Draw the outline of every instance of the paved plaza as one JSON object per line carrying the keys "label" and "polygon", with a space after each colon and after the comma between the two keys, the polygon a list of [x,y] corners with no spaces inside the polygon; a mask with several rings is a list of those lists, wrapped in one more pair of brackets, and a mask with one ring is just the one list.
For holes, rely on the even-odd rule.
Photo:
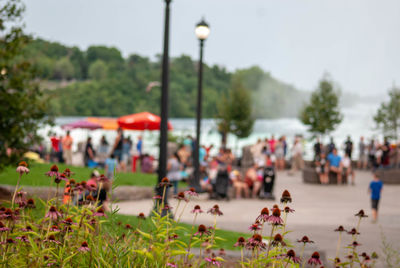
{"label": "paved plaza", "polygon": [[[290,205],[296,212],[289,215],[287,229],[293,231],[288,235],[291,240],[299,239],[304,235],[315,241],[313,248],[324,251],[328,258],[335,256],[338,234],[332,230],[342,225],[349,230],[357,224],[357,218],[353,215],[362,208],[370,215],[370,200],[367,191],[369,183],[372,178],[370,172],[356,171],[356,186],[349,185],[345,186],[329,185],[328,186],[304,184],[300,173],[290,177],[286,172],[278,172],[274,193],[278,199],[284,189],[289,189],[294,202]],[[395,247],[400,249],[400,208],[398,199],[400,195],[400,185],[384,185],[380,207],[380,216],[377,223],[372,223],[370,217],[363,220],[360,229],[361,235],[358,240],[361,245],[360,250],[369,253],[373,251],[381,253],[382,241],[382,232]],[[189,212],[195,204],[199,204],[204,211],[218,203],[224,215],[218,218],[218,228],[249,233],[248,228],[258,215],[263,207],[271,207],[277,202],[254,199],[247,199],[224,201],[207,200],[206,196],[201,196],[189,204],[187,209],[181,218],[183,222],[192,223],[193,215]],[[144,200],[119,203],[120,213],[125,214],[136,215],[141,212],[149,212],[152,207],[152,200]],[[208,214],[199,215],[197,222],[212,225],[213,217]],[[349,244],[351,236],[346,234],[342,245]],[[176,208],[176,200],[171,200],[171,205]]]}

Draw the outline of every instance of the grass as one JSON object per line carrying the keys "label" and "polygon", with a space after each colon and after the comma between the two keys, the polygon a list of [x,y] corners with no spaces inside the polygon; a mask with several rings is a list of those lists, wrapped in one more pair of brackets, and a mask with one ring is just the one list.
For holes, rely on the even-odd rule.
{"label": "grass", "polygon": [[[24,175],[21,184],[27,186],[51,186],[51,180],[43,174],[50,170],[53,163],[48,163],[44,164],[38,163],[29,163],[30,173],[26,175]],[[124,185],[137,186],[155,186],[157,178],[155,174],[148,174],[137,172],[135,173],[117,173],[116,177],[113,184],[116,186]],[[80,167],[68,166],[64,164],[57,164],[60,171],[64,170],[68,167],[75,173],[72,177],[77,181],[88,180],[93,169],[85,167]],[[16,185],[18,176],[15,170],[16,167],[9,166],[0,172],[0,184],[12,185]],[[97,170],[102,174],[105,170],[99,169]]]}

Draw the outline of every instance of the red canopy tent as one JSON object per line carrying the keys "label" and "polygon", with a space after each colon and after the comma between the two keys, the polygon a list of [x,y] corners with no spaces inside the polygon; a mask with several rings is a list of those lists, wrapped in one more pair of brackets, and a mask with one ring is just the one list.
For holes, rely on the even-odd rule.
{"label": "red canopy tent", "polygon": [[[142,113],[133,114],[120,117],[117,121],[119,126],[124,129],[135,130],[159,130],[160,126],[161,118],[158,116],[148,112],[140,112]],[[172,126],[169,121],[168,124],[168,129],[172,131]]]}

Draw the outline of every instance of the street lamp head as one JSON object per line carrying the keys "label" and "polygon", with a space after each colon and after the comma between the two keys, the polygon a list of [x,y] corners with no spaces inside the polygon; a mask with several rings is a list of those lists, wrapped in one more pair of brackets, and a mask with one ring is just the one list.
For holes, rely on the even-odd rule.
{"label": "street lamp head", "polygon": [[210,33],[210,29],[208,24],[206,23],[204,19],[203,19],[196,25],[195,32],[195,33],[197,37],[199,40],[203,40],[207,39]]}

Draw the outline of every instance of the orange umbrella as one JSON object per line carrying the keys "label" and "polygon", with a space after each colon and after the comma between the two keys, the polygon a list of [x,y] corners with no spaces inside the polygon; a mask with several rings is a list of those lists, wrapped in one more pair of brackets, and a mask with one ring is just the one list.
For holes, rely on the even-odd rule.
{"label": "orange umbrella", "polygon": [[87,121],[101,125],[103,129],[108,130],[117,130],[119,126],[116,118],[104,118],[91,117],[87,118]]}
{"label": "orange umbrella", "polygon": [[[136,130],[159,130],[160,126],[161,118],[158,116],[148,112],[142,112],[140,113],[123,116],[119,118],[118,119],[118,124],[121,128],[125,129]],[[172,126],[169,121],[168,124],[168,129],[172,131]]]}

